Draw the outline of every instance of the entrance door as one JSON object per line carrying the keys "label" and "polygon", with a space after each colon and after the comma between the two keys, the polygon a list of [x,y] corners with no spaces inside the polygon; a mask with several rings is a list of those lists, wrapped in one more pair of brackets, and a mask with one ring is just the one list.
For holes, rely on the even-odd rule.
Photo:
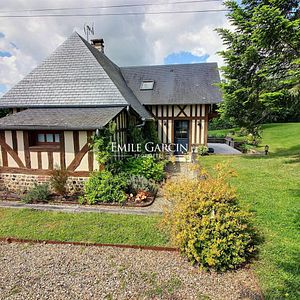
{"label": "entrance door", "polygon": [[177,148],[178,151],[175,152],[175,154],[180,155],[184,154],[187,150],[188,152],[189,144],[189,121],[187,120],[175,120],[174,123],[174,143],[178,145]]}

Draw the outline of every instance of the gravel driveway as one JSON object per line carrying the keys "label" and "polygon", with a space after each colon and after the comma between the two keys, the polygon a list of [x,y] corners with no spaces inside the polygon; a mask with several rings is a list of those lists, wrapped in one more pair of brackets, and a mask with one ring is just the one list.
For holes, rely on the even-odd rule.
{"label": "gravel driveway", "polygon": [[59,245],[0,243],[0,299],[65,299],[167,299],[261,299],[254,279],[250,272],[245,270],[223,274],[212,274],[200,272],[188,263],[175,252],[160,252],[147,250],[125,249],[106,247],[90,247],[67,245]]}

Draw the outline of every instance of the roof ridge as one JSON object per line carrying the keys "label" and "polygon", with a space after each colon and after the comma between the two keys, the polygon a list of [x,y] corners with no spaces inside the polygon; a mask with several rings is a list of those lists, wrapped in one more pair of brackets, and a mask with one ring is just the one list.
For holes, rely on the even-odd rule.
{"label": "roof ridge", "polygon": [[151,115],[145,108],[135,95],[131,89],[127,84],[125,79],[121,71],[121,68],[106,56],[106,55],[95,48],[86,40],[78,34],[82,41],[89,50],[90,51],[109,77],[115,85],[125,100],[128,104],[130,106],[143,118],[148,119],[152,119]]}
{"label": "roof ridge", "polygon": [[216,62],[204,62],[202,63],[193,63],[175,64],[161,64],[145,65],[127,66],[118,67],[121,69],[130,68],[137,68],[154,67],[172,67],[181,66],[198,65],[214,65],[218,66],[218,63]]}

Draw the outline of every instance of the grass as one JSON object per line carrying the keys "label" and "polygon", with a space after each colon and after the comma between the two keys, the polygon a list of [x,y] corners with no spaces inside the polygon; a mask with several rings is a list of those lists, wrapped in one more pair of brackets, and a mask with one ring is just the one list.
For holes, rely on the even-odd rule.
{"label": "grass", "polygon": [[289,124],[276,124],[264,125],[263,144],[269,144],[271,152],[271,156],[237,156],[233,157],[223,156],[202,157],[202,164],[208,168],[220,162],[229,161],[231,167],[235,169],[238,176],[232,179],[232,184],[237,188],[241,206],[250,210],[255,214],[256,226],[263,235],[264,241],[260,246],[259,258],[254,264],[255,271],[258,276],[266,299],[300,299],[300,239],[299,235],[300,213],[300,123],[293,123]]}
{"label": "grass", "polygon": [[[279,155],[292,155],[298,152],[299,154],[300,144],[300,137],[299,139],[300,131],[300,123],[276,123],[272,124],[263,124],[262,127],[263,132],[262,137],[262,141],[261,146],[257,148],[259,151],[263,151],[265,145],[269,145],[271,153]],[[230,132],[239,130],[235,128],[231,129],[213,130],[209,131],[209,135],[225,135]],[[234,140],[243,140],[243,137],[234,136]]]}
{"label": "grass", "polygon": [[85,242],[123,244],[153,246],[163,246],[168,244],[168,240],[164,234],[158,230],[158,224],[161,220],[161,216],[118,215],[118,214],[82,213],[78,214],[38,211],[26,209],[0,209],[0,237],[10,237],[30,239]]}

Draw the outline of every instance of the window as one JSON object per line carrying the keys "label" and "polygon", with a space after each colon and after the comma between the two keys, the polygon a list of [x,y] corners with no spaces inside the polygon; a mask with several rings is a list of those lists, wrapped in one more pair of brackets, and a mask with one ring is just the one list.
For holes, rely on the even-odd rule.
{"label": "window", "polygon": [[153,90],[154,85],[154,81],[152,80],[146,80],[142,82],[140,88],[140,90]]}
{"label": "window", "polygon": [[41,148],[45,148],[43,147],[49,148],[47,147],[55,148],[59,148],[60,144],[60,133],[58,132],[37,132],[33,131],[29,133],[29,143],[30,147]]}
{"label": "window", "polygon": [[58,133],[38,133],[37,136],[37,144],[54,143],[59,143],[60,141],[60,134]]}

